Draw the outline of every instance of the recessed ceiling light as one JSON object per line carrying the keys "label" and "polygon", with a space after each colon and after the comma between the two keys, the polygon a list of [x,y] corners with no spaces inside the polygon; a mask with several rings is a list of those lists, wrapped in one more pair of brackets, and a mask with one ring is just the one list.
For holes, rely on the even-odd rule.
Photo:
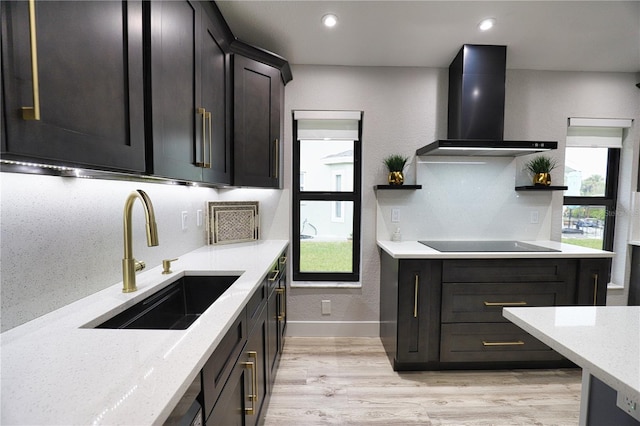
{"label": "recessed ceiling light", "polygon": [[338,21],[338,17],[334,14],[327,14],[322,17],[322,22],[325,26],[330,28],[335,26],[336,25]]}
{"label": "recessed ceiling light", "polygon": [[478,28],[482,31],[486,31],[490,29],[494,26],[496,22],[496,18],[488,18],[483,20],[478,24]]}

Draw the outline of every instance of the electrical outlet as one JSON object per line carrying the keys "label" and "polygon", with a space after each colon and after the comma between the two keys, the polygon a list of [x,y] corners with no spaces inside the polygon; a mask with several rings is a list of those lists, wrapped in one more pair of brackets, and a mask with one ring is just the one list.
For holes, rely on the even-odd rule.
{"label": "electrical outlet", "polygon": [[391,211],[391,221],[392,223],[396,223],[400,222],[400,209],[398,208],[392,208]]}
{"label": "electrical outlet", "polygon": [[321,309],[322,315],[330,315],[331,313],[331,301],[329,300],[322,300],[321,303]]}
{"label": "electrical outlet", "polygon": [[618,391],[617,396],[616,405],[636,420],[640,421],[640,401],[634,399]]}
{"label": "electrical outlet", "polygon": [[196,211],[197,217],[197,227],[201,227],[203,224],[203,210],[200,209]]}
{"label": "electrical outlet", "polygon": [[538,224],[539,222],[539,212],[536,210],[534,210],[530,212],[530,223],[533,224]]}
{"label": "electrical outlet", "polygon": [[187,229],[188,217],[188,212],[186,211],[182,211],[181,214],[181,227],[183,231]]}

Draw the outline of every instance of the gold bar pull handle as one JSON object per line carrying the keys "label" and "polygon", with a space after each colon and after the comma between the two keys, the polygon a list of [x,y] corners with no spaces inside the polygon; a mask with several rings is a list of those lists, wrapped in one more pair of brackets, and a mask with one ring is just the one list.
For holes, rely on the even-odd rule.
{"label": "gold bar pull handle", "polygon": [[207,112],[205,108],[197,108],[197,114],[202,116],[202,135],[201,139],[202,143],[202,161],[196,161],[195,164],[198,167],[206,167],[205,155],[206,151],[206,146],[205,148],[206,140],[206,122]]}
{"label": "gold bar pull handle", "polygon": [[419,285],[419,275],[417,274],[415,275],[414,286],[414,309],[413,314],[414,318],[418,318],[418,305]]}
{"label": "gold bar pull handle", "polygon": [[500,307],[517,306],[526,306],[527,302],[523,301],[509,302],[492,302],[484,301],[484,305],[489,307],[494,306]]}
{"label": "gold bar pull handle", "polygon": [[276,270],[272,271],[273,276],[268,277],[268,281],[271,282],[276,281],[279,275],[280,271],[279,270]]}
{"label": "gold bar pull handle", "polygon": [[284,299],[285,295],[285,291],[284,288],[278,288],[275,290],[278,295],[280,295],[280,307],[278,317],[277,316],[278,321],[282,321],[286,318],[285,303]]}
{"label": "gold bar pull handle", "polygon": [[251,415],[255,414],[255,405],[258,399],[257,373],[256,371],[257,359],[257,352],[253,351],[248,351],[248,356],[254,359],[254,362],[243,362],[242,365],[247,368],[251,371],[251,375],[252,391],[248,396],[248,398],[251,403],[251,407],[245,409],[245,413]]}
{"label": "gold bar pull handle", "polygon": [[275,179],[279,179],[279,165],[280,161],[279,156],[279,140],[277,137],[274,141],[275,149],[275,170],[274,175]]}
{"label": "gold bar pull handle", "polygon": [[520,346],[526,344],[522,341],[504,341],[494,342],[482,341],[483,346],[488,346],[486,347],[493,346]]}
{"label": "gold bar pull handle", "polygon": [[208,146],[209,144],[209,153],[208,160],[209,158],[209,163],[207,163],[205,159],[207,158],[204,151],[203,154],[204,168],[212,168],[212,117],[212,113],[210,112],[206,112],[205,117],[208,123],[209,131]]}
{"label": "gold bar pull handle", "polygon": [[594,290],[593,305],[596,306],[597,304],[598,283],[598,281],[599,276],[596,272],[593,276],[594,280]]}
{"label": "gold bar pull handle", "polygon": [[33,107],[21,107],[23,120],[40,120],[40,108],[39,89],[38,66],[37,44],[36,25],[35,0],[29,0],[29,17],[30,39],[31,66],[32,76]]}

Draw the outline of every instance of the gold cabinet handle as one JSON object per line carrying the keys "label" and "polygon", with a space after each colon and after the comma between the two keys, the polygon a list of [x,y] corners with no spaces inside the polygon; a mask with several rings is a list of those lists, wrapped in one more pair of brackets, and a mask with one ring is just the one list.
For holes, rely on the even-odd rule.
{"label": "gold cabinet handle", "polygon": [[413,314],[414,318],[418,318],[418,305],[419,285],[419,278],[418,274],[415,275],[414,286],[414,309]]}
{"label": "gold cabinet handle", "polygon": [[278,288],[274,291],[280,296],[279,301],[280,299],[279,308],[280,306],[278,317],[277,316],[278,321],[283,321],[286,317],[286,313],[284,300],[283,300],[285,296],[285,289],[283,288]]}
{"label": "gold cabinet handle", "polygon": [[274,141],[275,149],[275,171],[274,175],[275,179],[279,179],[279,140],[277,137]]}
{"label": "gold cabinet handle", "polygon": [[526,306],[527,302],[523,301],[511,302],[492,302],[484,301],[484,305],[489,307],[492,306],[502,307],[507,306]]}
{"label": "gold cabinet handle", "polygon": [[506,341],[494,342],[482,341],[483,346],[520,346],[525,344],[525,342],[521,341],[517,340],[519,341]]}
{"label": "gold cabinet handle", "polygon": [[210,112],[206,112],[205,115],[206,120],[208,121],[209,133],[208,143],[209,147],[209,157],[208,155],[209,162],[207,163],[205,159],[206,157],[205,152],[203,152],[203,161],[205,162],[204,167],[205,168],[212,168],[212,129],[212,113]]}
{"label": "gold cabinet handle", "polygon": [[250,402],[251,400],[251,408],[245,408],[245,413],[251,415],[255,414],[255,405],[258,399],[257,373],[256,371],[257,359],[257,352],[253,351],[248,351],[248,356],[254,359],[254,362],[243,362],[242,365],[248,368],[251,372],[252,392],[248,396]]}
{"label": "gold cabinet handle", "polygon": [[281,258],[280,256],[279,262],[281,265],[285,265],[287,261],[287,256],[282,256]]}
{"label": "gold cabinet handle", "polygon": [[39,89],[37,43],[36,26],[35,0],[29,0],[29,17],[30,39],[31,66],[32,72],[32,83],[33,103],[33,107],[21,107],[23,120],[40,120],[40,108]]}
{"label": "gold cabinet handle", "polygon": [[280,272],[279,270],[276,270],[272,271],[273,275],[269,277],[268,276],[268,281],[271,282],[276,281]]}
{"label": "gold cabinet handle", "polygon": [[197,114],[202,116],[202,135],[201,139],[202,145],[202,152],[201,156],[203,161],[196,161],[195,164],[198,167],[206,167],[205,155],[206,153],[206,124],[207,112],[205,108],[197,108]]}
{"label": "gold cabinet handle", "polygon": [[598,283],[598,281],[599,276],[596,272],[593,276],[594,280],[594,290],[593,305],[596,306],[597,304]]}

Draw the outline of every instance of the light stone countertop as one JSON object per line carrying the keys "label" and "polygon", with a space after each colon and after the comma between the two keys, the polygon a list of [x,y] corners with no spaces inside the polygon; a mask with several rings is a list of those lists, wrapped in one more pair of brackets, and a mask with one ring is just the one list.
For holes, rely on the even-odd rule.
{"label": "light stone countertop", "polygon": [[[163,275],[161,266],[137,274],[138,292],[124,294],[121,282],[39,318],[0,334],[1,368],[1,424],[66,424],[114,424],[141,425],[163,423],[217,346],[256,288],[260,285],[281,252],[289,242],[285,240],[265,240],[256,242],[203,247],[181,256],[172,265],[173,274]],[[96,325],[184,275],[227,275],[241,274],[237,281],[194,323],[187,330],[118,330],[82,328],[87,325]]]}
{"label": "light stone countertop", "polygon": [[504,308],[503,316],[584,369],[617,391],[621,391],[628,396],[640,401],[640,306],[574,306],[570,307],[546,307]]}
{"label": "light stone countertop", "polygon": [[398,259],[480,259],[503,258],[606,258],[615,256],[614,252],[593,249],[552,241],[523,241],[523,242],[553,249],[560,250],[555,252],[441,252],[426,246],[416,241],[406,241],[396,242],[388,240],[377,240],[378,247],[383,250],[393,258]]}

